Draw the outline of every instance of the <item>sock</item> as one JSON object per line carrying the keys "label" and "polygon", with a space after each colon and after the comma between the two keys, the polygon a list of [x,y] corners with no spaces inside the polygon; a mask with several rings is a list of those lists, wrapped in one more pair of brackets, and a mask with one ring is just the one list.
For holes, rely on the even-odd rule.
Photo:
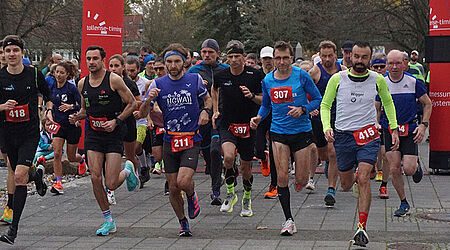
{"label": "sock", "polygon": [[125,168],[124,167],[123,172],[124,170],[127,176],[128,177],[131,173],[131,171],[129,169]]}
{"label": "sock", "polygon": [[226,184],[227,189],[227,193],[230,193],[234,195],[235,193],[234,187],[234,183],[230,184]]}
{"label": "sock", "polygon": [[228,168],[230,169],[225,168],[225,181],[228,187],[228,184],[233,184],[234,186],[235,178],[235,169],[233,168]]}
{"label": "sock", "polygon": [[138,158],[140,165],[141,163],[141,168],[145,168],[147,167],[147,163],[144,150],[140,153],[142,154],[137,154],[137,158]]}
{"label": "sock", "polygon": [[404,203],[409,204],[407,201],[406,197],[405,199],[401,200],[401,203]]}
{"label": "sock", "polygon": [[27,186],[23,185],[18,185],[16,187],[13,199],[13,205],[14,209],[13,218],[12,224],[10,226],[10,230],[11,230],[13,234],[17,234],[18,226],[22,212],[24,208],[27,196]]}
{"label": "sock", "polygon": [[243,179],[244,194],[243,198],[250,199],[251,197],[252,184],[253,180],[253,176],[251,176],[250,179],[246,180],[247,179]]}
{"label": "sock", "polygon": [[110,210],[109,209],[105,211],[102,211],[104,217],[107,222],[113,222],[113,221]]}
{"label": "sock", "polygon": [[14,194],[12,194],[8,193],[8,197],[7,206],[11,209],[13,209],[13,198]]}
{"label": "sock", "polygon": [[62,181],[62,177],[56,177],[56,182],[61,182]]}
{"label": "sock", "polygon": [[368,217],[368,213],[364,212],[359,212],[359,224],[360,222],[365,229],[366,225]]}
{"label": "sock", "polygon": [[387,187],[387,182],[382,181],[380,187],[380,188],[383,187]]}
{"label": "sock", "polygon": [[179,220],[179,223],[182,224],[183,222],[187,222],[187,218],[185,216],[183,219]]}
{"label": "sock", "polygon": [[278,186],[278,196],[284,213],[286,220],[291,219],[293,220],[290,207],[290,195],[289,188],[287,187],[282,187]]}

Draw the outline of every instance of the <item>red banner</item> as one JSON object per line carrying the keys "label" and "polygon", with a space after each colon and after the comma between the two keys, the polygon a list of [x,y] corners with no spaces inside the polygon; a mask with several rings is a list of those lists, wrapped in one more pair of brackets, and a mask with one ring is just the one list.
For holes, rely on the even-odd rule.
{"label": "red banner", "polygon": [[83,18],[81,63],[82,77],[86,76],[89,73],[87,68],[85,56],[85,50],[92,45],[97,45],[103,47],[106,52],[105,63],[107,67],[109,57],[115,54],[122,54],[123,19],[124,0],[83,0]]}
{"label": "red banner", "polygon": [[[429,94],[433,104],[432,114],[430,122],[430,151],[450,151],[450,130],[448,126],[448,122],[450,118],[450,63],[430,63],[430,90]],[[448,36],[450,35],[450,0],[430,0],[430,16],[429,24],[430,36],[439,36],[443,35]]]}

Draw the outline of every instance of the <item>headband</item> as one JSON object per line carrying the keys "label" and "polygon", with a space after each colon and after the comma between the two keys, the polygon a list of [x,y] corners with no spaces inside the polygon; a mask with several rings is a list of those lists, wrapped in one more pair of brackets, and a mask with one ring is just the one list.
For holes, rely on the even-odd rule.
{"label": "headband", "polygon": [[227,55],[232,54],[244,54],[244,50],[240,48],[234,47],[230,48],[227,52]]}
{"label": "headband", "polygon": [[23,50],[24,49],[23,47],[23,43],[20,42],[15,40],[6,40],[8,41],[4,41],[3,44],[3,49],[6,49],[4,48],[10,45],[15,45],[19,47]]}
{"label": "headband", "polygon": [[386,60],[384,59],[376,59],[371,61],[371,65],[378,64],[386,64]]}
{"label": "headband", "polygon": [[177,51],[168,51],[164,56],[164,61],[166,61],[166,58],[172,55],[176,55],[180,56],[183,60],[184,63],[186,61],[186,57],[184,55]]}

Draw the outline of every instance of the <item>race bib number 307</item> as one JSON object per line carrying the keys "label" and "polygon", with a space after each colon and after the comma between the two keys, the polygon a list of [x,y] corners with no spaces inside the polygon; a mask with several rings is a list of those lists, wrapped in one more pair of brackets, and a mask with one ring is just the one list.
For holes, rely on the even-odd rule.
{"label": "race bib number 307", "polygon": [[271,98],[272,102],[277,104],[282,103],[288,103],[293,102],[293,100],[292,87],[288,86],[284,87],[279,87],[271,88]]}
{"label": "race bib number 307", "polygon": [[375,126],[373,125],[368,125],[361,129],[357,130],[353,132],[353,135],[357,144],[358,145],[362,146],[367,144],[380,138],[380,136]]}
{"label": "race bib number 307", "polygon": [[15,106],[13,109],[9,110],[5,110],[6,120],[6,121],[11,122],[20,122],[29,121],[30,119],[29,112],[29,108],[27,104],[25,105]]}
{"label": "race bib number 307", "polygon": [[173,136],[171,142],[171,148],[172,152],[178,152],[192,148],[193,148],[194,144],[193,140],[193,136],[187,135],[183,136]]}

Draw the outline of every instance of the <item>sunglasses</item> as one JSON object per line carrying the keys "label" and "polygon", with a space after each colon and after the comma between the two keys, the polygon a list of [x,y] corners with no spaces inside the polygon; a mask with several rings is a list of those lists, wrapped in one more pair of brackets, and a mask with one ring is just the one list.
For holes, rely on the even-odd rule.
{"label": "sunglasses", "polygon": [[383,69],[387,66],[385,65],[376,65],[372,66],[374,69]]}
{"label": "sunglasses", "polygon": [[164,67],[154,67],[155,72],[156,71],[160,70],[164,70],[166,68]]}

